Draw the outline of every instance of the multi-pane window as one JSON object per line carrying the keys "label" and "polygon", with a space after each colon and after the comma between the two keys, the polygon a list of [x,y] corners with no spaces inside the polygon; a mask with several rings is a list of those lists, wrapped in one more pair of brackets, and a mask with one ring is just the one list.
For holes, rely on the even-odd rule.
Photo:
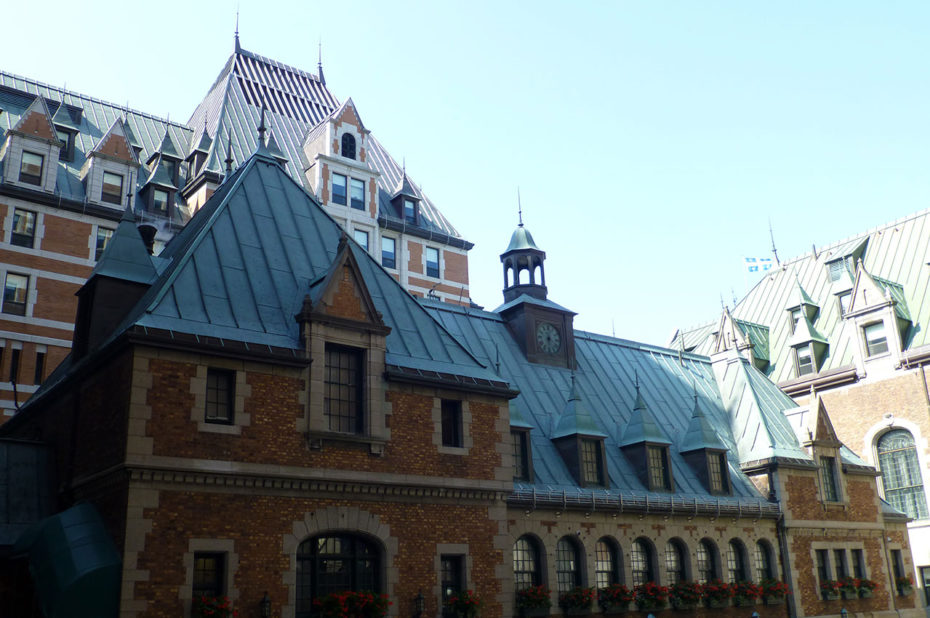
{"label": "multi-pane window", "polygon": [[927,501],[924,491],[914,438],[908,430],[896,429],[882,435],[877,444],[878,461],[886,500],[897,509],[915,519],[924,519],[928,517]]}
{"label": "multi-pane window", "polygon": [[19,348],[13,348],[11,352],[11,360],[9,370],[8,381],[12,383],[18,383],[19,381],[18,377],[22,350]]}
{"label": "multi-pane window", "polygon": [[222,597],[225,593],[225,570],[226,554],[217,552],[194,552],[193,582],[192,589],[194,599],[198,599],[203,596],[208,597]]}
{"label": "multi-pane window", "polygon": [[697,579],[698,583],[704,584],[716,577],[717,571],[715,561],[716,551],[709,541],[703,539],[699,544],[696,551],[696,561]]}
{"label": "multi-pane window", "polygon": [[28,292],[29,276],[12,273],[7,273],[5,280],[2,308],[3,313],[23,316],[26,312],[26,308]]}
{"label": "multi-pane window", "polygon": [[800,321],[802,316],[802,312],[800,308],[796,308],[791,310],[789,320],[790,318],[790,329],[793,334],[797,330],[797,326]]}
{"label": "multi-pane window", "polygon": [[73,134],[71,132],[61,129],[56,129],[56,134],[61,144],[59,156],[59,160],[63,162],[69,162],[73,160],[74,144]]}
{"label": "multi-pane window", "polygon": [[403,213],[405,222],[416,225],[417,223],[417,206],[415,201],[410,199],[404,199],[403,205],[404,207],[404,213]]}
{"label": "multi-pane window", "polygon": [[529,462],[529,457],[528,432],[524,431],[511,431],[512,448],[513,456],[513,480],[518,481],[530,481]]}
{"label": "multi-pane window", "polygon": [[334,173],[332,181],[333,192],[332,199],[333,203],[344,205],[347,205],[347,177],[343,175]]}
{"label": "multi-pane window", "polygon": [[105,250],[113,235],[114,231],[108,228],[98,227],[96,235],[95,260],[99,260]]}
{"label": "multi-pane window", "polygon": [[654,570],[652,566],[652,561],[649,548],[644,540],[638,539],[633,542],[630,554],[630,568],[632,583],[634,586],[643,584],[650,581],[654,581]]}
{"label": "multi-pane window", "polygon": [[815,552],[815,558],[818,578],[821,583],[832,579],[830,572],[828,550],[824,549],[817,549]]}
{"label": "multi-pane window", "polygon": [[353,209],[364,210],[365,208],[365,198],[364,181],[356,179],[351,179],[350,186],[350,204]]}
{"label": "multi-pane window", "polygon": [[774,571],[772,565],[771,548],[761,540],[755,544],[755,557],[756,581],[760,581],[774,577]]}
{"label": "multi-pane window", "polygon": [[893,575],[896,580],[900,577],[904,577],[904,566],[902,552],[899,548],[890,550],[893,573]]}
{"label": "multi-pane window", "polygon": [[169,194],[167,191],[160,189],[153,189],[152,194],[152,211],[158,214],[164,215],[168,215],[169,199]]}
{"label": "multi-pane window", "polygon": [[862,549],[851,549],[852,576],[859,579],[863,579],[866,577],[864,563],[864,553]]}
{"label": "multi-pane window", "polygon": [[363,401],[363,383],[364,375],[362,370],[363,350],[327,344],[324,383],[324,413],[331,431],[347,433],[362,433],[364,428]]}
{"label": "multi-pane window", "polygon": [[44,159],[43,155],[26,151],[23,151],[22,155],[19,178],[19,181],[31,184],[40,185],[42,178]]}
{"label": "multi-pane window", "polygon": [[556,560],[557,588],[559,593],[567,592],[581,584],[580,559],[578,546],[569,538],[564,537],[558,541],[556,548]]}
{"label": "multi-pane window", "polygon": [[15,208],[13,218],[13,224],[10,241],[12,245],[30,248],[34,248],[36,216],[35,212]]}
{"label": "multi-pane window", "polygon": [[361,230],[354,230],[353,233],[354,240],[364,249],[367,251],[369,243],[369,233]]}
{"label": "multi-pane window", "polygon": [[839,307],[841,316],[845,316],[849,310],[849,306],[851,298],[851,292],[846,292],[839,295],[838,298]]}
{"label": "multi-pane window", "polygon": [[598,589],[605,588],[613,584],[619,583],[619,564],[617,547],[614,542],[606,538],[602,538],[595,544],[595,584]]}
{"label": "multi-pane window", "polygon": [[121,204],[122,200],[123,184],[123,176],[112,172],[104,171],[101,194],[101,201],[116,204]]}
{"label": "multi-pane window", "polygon": [[[440,559],[441,583],[441,593],[444,609],[447,602],[452,596],[466,588],[464,575],[465,573],[464,567],[465,557],[462,555],[442,555]],[[443,614],[452,616],[455,615],[444,610]]]}
{"label": "multi-pane window", "polygon": [[727,554],[727,568],[728,582],[735,583],[747,580],[747,575],[743,545],[735,539],[730,541]]}
{"label": "multi-pane window", "polygon": [[383,236],[381,240],[381,263],[386,268],[396,268],[396,253],[395,251],[396,243],[394,238]]}
{"label": "multi-pane window", "polygon": [[33,383],[37,385],[41,383],[44,377],[45,359],[46,353],[42,351],[37,351],[34,372],[34,378]]}
{"label": "multi-pane window", "polygon": [[313,600],[335,592],[348,591],[380,591],[380,553],[375,544],[362,537],[348,534],[316,536],[305,541],[297,548],[297,567],[296,618],[307,618],[316,613],[313,608]]}
{"label": "multi-pane window", "polygon": [[729,493],[728,475],[727,471],[726,454],[717,452],[708,452],[708,463],[709,485],[711,492],[716,494]]}
{"label": "multi-pane window", "polygon": [[666,585],[671,586],[684,579],[684,564],[683,549],[680,544],[674,541],[669,541],[666,545],[665,552],[666,574]]}
{"label": "multi-pane window", "polygon": [[582,480],[584,485],[590,485],[605,486],[605,478],[602,454],[601,443],[599,440],[587,439],[581,439],[581,460]]}
{"label": "multi-pane window", "polygon": [[814,373],[815,369],[814,364],[814,360],[810,343],[795,348],[795,353],[798,377],[805,375]]}
{"label": "multi-pane window", "polygon": [[537,543],[529,537],[524,536],[517,540],[513,547],[514,589],[518,591],[541,584],[540,567],[540,553]]}
{"label": "multi-pane window", "polygon": [[846,558],[846,553],[845,549],[833,549],[834,557],[835,579],[844,579],[848,576],[848,572]]}
{"label": "multi-pane window", "polygon": [[426,247],[425,253],[426,257],[426,272],[427,276],[439,278],[440,274],[440,268],[439,249],[431,247]]}
{"label": "multi-pane window", "polygon": [[349,133],[343,133],[341,140],[341,155],[352,160],[356,159],[356,141],[353,135]]}
{"label": "multi-pane window", "polygon": [[888,344],[884,329],[884,322],[877,322],[872,324],[866,325],[863,329],[867,356],[873,356],[888,352]]}
{"label": "multi-pane window", "polygon": [[455,400],[441,399],[441,423],[442,445],[450,447],[463,447],[462,406],[461,401]]}
{"label": "multi-pane window", "polygon": [[207,385],[205,407],[205,421],[210,423],[231,424],[234,419],[234,391],[235,371],[208,368],[207,373]]}
{"label": "multi-pane window", "polygon": [[671,490],[671,480],[667,452],[667,447],[654,445],[648,445],[646,449],[647,455],[647,464],[650,489],[658,489]]}
{"label": "multi-pane window", "polygon": [[829,457],[823,456],[820,458],[821,464],[821,475],[823,494],[823,501],[834,502],[839,501],[839,494],[836,473],[836,461],[834,457]]}
{"label": "multi-pane window", "polygon": [[830,282],[838,281],[843,275],[844,271],[848,271],[845,259],[835,261],[828,264],[828,271]]}

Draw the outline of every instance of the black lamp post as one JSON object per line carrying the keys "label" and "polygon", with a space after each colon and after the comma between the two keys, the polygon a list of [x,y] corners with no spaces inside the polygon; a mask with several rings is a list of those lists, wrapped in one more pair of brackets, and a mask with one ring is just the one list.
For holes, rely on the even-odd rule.
{"label": "black lamp post", "polygon": [[266,590],[261,600],[259,605],[260,609],[260,616],[263,618],[271,618],[271,601]]}
{"label": "black lamp post", "polygon": [[414,618],[420,618],[423,614],[425,610],[425,599],[420,590],[417,595],[414,599]]}

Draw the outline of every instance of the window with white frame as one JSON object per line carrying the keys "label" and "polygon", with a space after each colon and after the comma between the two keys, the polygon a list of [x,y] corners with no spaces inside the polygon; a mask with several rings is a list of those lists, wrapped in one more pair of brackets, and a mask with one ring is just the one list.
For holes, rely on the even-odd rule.
{"label": "window with white frame", "polygon": [[863,326],[863,334],[865,341],[866,351],[866,355],[870,357],[888,352],[888,344],[884,327],[884,322],[881,321]]}

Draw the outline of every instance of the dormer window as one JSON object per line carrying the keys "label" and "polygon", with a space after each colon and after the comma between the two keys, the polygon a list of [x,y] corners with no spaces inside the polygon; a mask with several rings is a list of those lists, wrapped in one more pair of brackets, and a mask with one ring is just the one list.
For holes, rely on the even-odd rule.
{"label": "dormer window", "polygon": [[851,258],[847,256],[845,258],[833,261],[827,264],[829,280],[832,283],[840,280],[843,276],[851,271]]}
{"label": "dormer window", "polygon": [[156,188],[152,190],[151,196],[151,203],[150,210],[155,213],[165,216],[168,216],[169,198],[169,191]]}
{"label": "dormer window", "polygon": [[795,332],[798,324],[801,319],[802,313],[800,308],[795,308],[790,311],[790,330],[792,334]]}
{"label": "dormer window", "polygon": [[112,172],[104,171],[103,176],[103,180],[101,194],[101,201],[119,205],[122,203],[123,183],[123,176]]}
{"label": "dormer window", "polygon": [[343,157],[354,160],[356,159],[356,141],[353,135],[349,133],[344,133],[341,140],[341,153]]}
{"label": "dormer window", "polygon": [[834,457],[820,456],[821,470],[821,477],[823,496],[824,502],[839,502],[839,490],[837,478],[837,471],[836,460]]}
{"label": "dormer window", "polygon": [[843,317],[848,313],[851,299],[851,292],[843,292],[845,293],[839,294],[837,298],[840,312],[840,316]]}
{"label": "dormer window", "polygon": [[660,445],[647,445],[646,449],[647,457],[647,474],[649,482],[649,489],[654,491],[659,490],[671,491],[672,487],[670,465],[668,451],[668,447]]}
{"label": "dormer window", "polygon": [[798,377],[814,373],[816,372],[813,352],[810,344],[806,344],[794,348],[797,373]]}
{"label": "dormer window", "polygon": [[867,356],[872,357],[880,354],[887,353],[889,349],[884,329],[884,322],[881,321],[866,325],[863,329]]}
{"label": "dormer window", "polygon": [[165,170],[172,181],[176,186],[178,183],[178,163],[174,160],[163,157],[161,161],[161,165],[163,165]]}
{"label": "dormer window", "polygon": [[418,220],[418,212],[417,203],[413,200],[404,198],[404,218],[405,222],[416,225]]}
{"label": "dormer window", "polygon": [[708,486],[711,493],[716,494],[730,494],[730,486],[726,455],[727,454],[719,452],[707,451],[708,478]]}
{"label": "dormer window", "polygon": [[56,133],[58,138],[61,143],[61,147],[59,157],[60,161],[70,162],[73,161],[74,151],[74,134],[60,128],[56,128]]}
{"label": "dormer window", "polygon": [[20,168],[19,181],[36,185],[41,185],[44,161],[44,157],[39,154],[23,150]]}
{"label": "dormer window", "polygon": [[528,430],[520,429],[512,429],[511,434],[513,461],[513,481],[532,481],[532,476],[531,455]]}
{"label": "dormer window", "polygon": [[347,178],[343,175],[334,173],[332,177],[332,202],[337,204],[346,205],[347,203]]}
{"label": "dormer window", "polygon": [[581,439],[582,477],[582,481],[585,486],[605,486],[605,480],[602,449],[602,441],[593,439]]}

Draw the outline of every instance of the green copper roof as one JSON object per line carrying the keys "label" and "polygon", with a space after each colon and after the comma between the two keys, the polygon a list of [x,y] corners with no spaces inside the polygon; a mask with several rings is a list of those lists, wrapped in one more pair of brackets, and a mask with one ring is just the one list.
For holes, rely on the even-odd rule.
{"label": "green copper roof", "polygon": [[504,253],[508,253],[512,251],[523,250],[528,249],[540,251],[528,229],[521,223],[514,231],[512,235],[508,246]]}
{"label": "green copper roof", "polygon": [[520,410],[521,406],[513,399],[509,401],[510,423],[510,427],[525,428],[531,428],[534,426],[526,420]]}
{"label": "green copper roof", "polygon": [[150,172],[142,187],[153,185],[169,189],[177,189],[170,174],[166,168],[164,160],[159,156],[156,163]]}
{"label": "green copper roof", "polygon": [[156,277],[156,270],[136,226],[136,221],[131,209],[127,208],[118,226],[90,277],[103,276],[146,284],[153,282]]}
{"label": "green copper roof", "polygon": [[705,417],[700,405],[697,393],[695,393],[694,409],[684,437],[679,445],[679,453],[685,453],[705,449],[726,450],[726,446],[720,437],[718,432]]}
{"label": "green copper roof", "polygon": [[156,151],[160,153],[164,156],[174,158],[179,160],[183,158],[180,153],[171,136],[170,132],[166,129],[159,146]]}
{"label": "green copper roof", "polygon": [[765,361],[769,361],[769,327],[762,325],[733,318],[736,324],[750,341],[753,344],[752,353],[754,357]]}
{"label": "green copper roof", "polygon": [[196,145],[193,149],[190,154],[197,152],[209,155],[210,151],[213,141],[206,130],[203,130],[201,133],[200,138]]}
{"label": "green copper roof", "polygon": [[579,394],[574,376],[573,376],[568,400],[565,405],[551,438],[556,439],[573,435],[579,435],[599,437],[606,437],[606,434],[601,431],[586,408]]}
{"label": "green copper roof", "polygon": [[795,280],[796,287],[787,308],[792,309],[798,308],[804,305],[819,307],[819,305],[807,294],[796,275]]}
{"label": "green copper roof", "polygon": [[628,446],[641,443],[646,443],[670,445],[672,443],[660,427],[644,401],[637,383],[635,401],[630,419],[624,430],[619,442],[620,447]]}
{"label": "green copper roof", "polygon": [[80,131],[80,125],[73,120],[67,106],[59,104],[58,108],[52,119],[54,125],[75,131]]}
{"label": "green copper roof", "polygon": [[903,286],[899,284],[877,276],[873,276],[873,280],[877,283],[890,298],[895,301],[895,312],[898,317],[908,321],[912,320],[907,305],[907,301],[905,291]]}
{"label": "green copper roof", "polygon": [[795,327],[795,331],[787,343],[791,346],[796,346],[804,343],[815,342],[827,344],[828,342],[817,330],[812,324],[805,313],[802,313]]}

